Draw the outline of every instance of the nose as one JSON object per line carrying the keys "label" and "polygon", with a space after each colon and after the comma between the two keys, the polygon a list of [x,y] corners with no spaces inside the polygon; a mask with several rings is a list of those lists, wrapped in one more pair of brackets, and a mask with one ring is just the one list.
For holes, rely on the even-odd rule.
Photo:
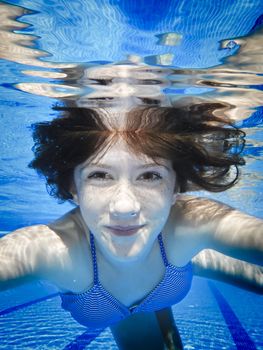
{"label": "nose", "polygon": [[140,204],[134,195],[131,190],[128,189],[127,186],[122,186],[118,191],[115,196],[113,196],[111,201],[110,204],[110,216],[114,219],[126,220],[129,219],[134,219],[138,217],[140,210]]}

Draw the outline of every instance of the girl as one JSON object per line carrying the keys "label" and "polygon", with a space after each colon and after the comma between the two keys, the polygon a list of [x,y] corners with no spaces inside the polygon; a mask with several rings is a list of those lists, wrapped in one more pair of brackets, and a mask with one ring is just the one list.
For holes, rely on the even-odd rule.
{"label": "girl", "polygon": [[262,270],[258,266],[261,262],[263,246],[263,221],[218,202],[182,194],[194,188],[200,188],[216,192],[226,190],[235,184],[239,175],[238,166],[244,164],[241,154],[244,142],[244,133],[237,129],[225,118],[213,115],[224,105],[212,104],[193,104],[187,108],[165,107],[139,107],[121,115],[108,115],[106,111],[75,107],[56,107],[62,114],[51,122],[35,124],[34,128],[35,158],[30,165],[46,178],[51,194],[62,200],[71,200],[77,207],[58,220],[49,224],[23,228],[5,236],[0,243],[0,287],[4,289],[34,279],[47,279],[59,288],[63,307],[81,324],[92,327],[103,327],[110,326],[120,347],[127,348],[123,339],[123,322],[135,318],[145,320],[156,311],[161,319],[161,311],[182,300],[191,288],[192,276],[197,274],[223,280],[262,293]]}

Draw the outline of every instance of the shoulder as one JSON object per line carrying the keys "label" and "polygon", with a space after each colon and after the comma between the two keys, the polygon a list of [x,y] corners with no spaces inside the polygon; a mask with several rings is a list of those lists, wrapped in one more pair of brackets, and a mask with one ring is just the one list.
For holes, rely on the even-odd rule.
{"label": "shoulder", "polygon": [[194,226],[205,225],[209,223],[217,221],[224,218],[227,215],[235,210],[234,208],[223,203],[215,200],[202,197],[198,197],[187,195],[179,195],[177,200],[175,204],[172,209],[172,215],[177,217],[178,221],[182,224]]}
{"label": "shoulder", "polygon": [[[217,212],[217,213],[222,215],[232,210],[236,210],[234,208],[222,202],[218,201],[217,200],[204,197],[195,196],[189,195],[178,195],[177,200],[175,206],[181,209],[185,213],[192,213],[196,211],[197,210],[208,209],[213,213]],[[218,213],[218,209],[220,209],[220,213]]]}
{"label": "shoulder", "polygon": [[49,269],[57,264],[58,257],[63,255],[64,248],[59,239],[53,231],[45,225],[36,225],[16,230],[6,235],[0,239],[0,289],[4,289],[13,287],[31,280],[38,279],[43,277],[43,271]]}
{"label": "shoulder", "polygon": [[[183,237],[193,244],[194,240],[198,245],[199,251],[203,249],[212,249],[235,258],[258,264],[262,260],[263,246],[263,220],[259,218],[250,215],[220,202],[208,199],[184,196],[178,199],[170,220],[170,225],[172,225],[174,237]],[[174,220],[177,214],[178,221]]]}
{"label": "shoulder", "polygon": [[38,275],[42,275],[44,273],[53,269],[59,269],[71,264],[72,251],[79,247],[80,239],[80,230],[77,209],[75,209],[57,220],[47,225],[37,225],[20,228],[8,234],[1,238],[0,247],[0,254],[1,260],[8,256],[12,258],[15,264],[15,261],[24,265],[31,265],[31,270]]}
{"label": "shoulder", "polygon": [[228,212],[233,209],[219,202],[204,198],[186,195],[178,195],[176,202],[172,208],[166,224],[163,230],[165,238],[166,249],[168,254],[169,260],[173,263],[182,265],[186,263],[202,250],[208,247],[210,240],[210,235],[216,228],[215,222],[219,217],[223,217]]}
{"label": "shoulder", "polygon": [[216,231],[218,226],[226,216],[234,210],[234,209],[220,202],[206,198],[187,195],[178,195],[176,203],[171,209],[170,215],[166,224],[164,230],[169,238],[169,245],[174,247],[176,250],[179,244],[181,251],[191,258],[203,249],[208,248],[211,244],[211,238]]}
{"label": "shoulder", "polygon": [[36,269],[42,262],[47,260],[51,253],[55,253],[62,252],[66,251],[66,247],[61,238],[56,232],[46,225],[36,225],[18,229],[8,234],[1,238],[0,249],[1,255],[6,254],[13,257],[21,262],[28,260],[35,264]]}
{"label": "shoulder", "polygon": [[[93,275],[92,272],[92,260],[89,242],[89,232],[87,227],[82,218],[79,207],[77,207],[63,216],[48,225],[50,229],[54,232],[62,244],[59,245],[52,250],[55,255],[51,266],[47,264],[48,268],[44,270],[44,277],[57,286],[60,290],[67,291],[73,291],[78,293],[86,289],[92,282]],[[59,255],[57,253],[58,249],[60,249]]]}
{"label": "shoulder", "polygon": [[56,233],[46,225],[36,225],[20,228],[12,232],[7,234],[1,238],[1,248],[4,244],[6,246],[10,245],[10,247],[17,248],[20,246],[26,247],[32,246],[36,244],[44,243],[45,241],[50,242],[50,240],[56,240],[57,238]]}
{"label": "shoulder", "polygon": [[79,244],[83,238],[83,234],[88,231],[86,226],[83,221],[80,211],[79,207],[77,207],[56,220],[48,224],[48,228],[56,234],[60,239],[62,241],[68,246],[75,246]]}
{"label": "shoulder", "polygon": [[172,210],[172,215],[177,216],[180,223],[196,227],[204,225],[210,225],[218,230],[222,229],[222,225],[226,229],[233,228],[244,225],[248,227],[256,227],[254,228],[262,227],[263,221],[262,219],[248,214],[224,203],[212,199],[183,195],[185,196],[178,196],[178,199]]}

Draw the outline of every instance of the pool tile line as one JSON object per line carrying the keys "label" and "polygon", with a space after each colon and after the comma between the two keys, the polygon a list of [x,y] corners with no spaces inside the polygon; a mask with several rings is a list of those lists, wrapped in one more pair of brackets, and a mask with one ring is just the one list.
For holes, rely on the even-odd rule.
{"label": "pool tile line", "polygon": [[209,281],[208,283],[209,287],[217,302],[223,316],[227,325],[231,335],[235,343],[237,350],[257,350],[256,345],[250,337],[244,328],[236,315],[227,301],[213,283]]}
{"label": "pool tile line", "polygon": [[0,316],[8,314],[27,307],[46,300],[49,299],[59,296],[59,293],[54,293],[31,301],[21,304],[5,309],[1,311],[0,312]]}
{"label": "pool tile line", "polygon": [[63,348],[63,350],[82,350],[94,340],[104,329],[95,329],[93,330],[88,330],[75,338],[74,340]]}

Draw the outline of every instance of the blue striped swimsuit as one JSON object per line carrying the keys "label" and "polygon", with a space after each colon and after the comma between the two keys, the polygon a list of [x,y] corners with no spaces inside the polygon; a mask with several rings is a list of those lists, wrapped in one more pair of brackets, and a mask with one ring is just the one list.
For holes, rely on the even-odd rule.
{"label": "blue striped swimsuit", "polygon": [[93,234],[90,234],[90,241],[93,264],[94,280],[92,288],[82,293],[61,293],[62,304],[62,308],[70,312],[73,318],[78,322],[86,327],[99,328],[104,328],[116,323],[129,316],[135,313],[144,312],[150,312],[159,310],[177,303],[185,297],[190,289],[193,275],[191,262],[182,267],[176,267],[168,262],[162,238],[162,234],[160,232],[158,239],[163,262],[165,266],[165,273],[162,279],[154,289],[137,305],[130,308],[127,307],[119,301],[106,290],[99,281],[97,264],[95,243]]}

